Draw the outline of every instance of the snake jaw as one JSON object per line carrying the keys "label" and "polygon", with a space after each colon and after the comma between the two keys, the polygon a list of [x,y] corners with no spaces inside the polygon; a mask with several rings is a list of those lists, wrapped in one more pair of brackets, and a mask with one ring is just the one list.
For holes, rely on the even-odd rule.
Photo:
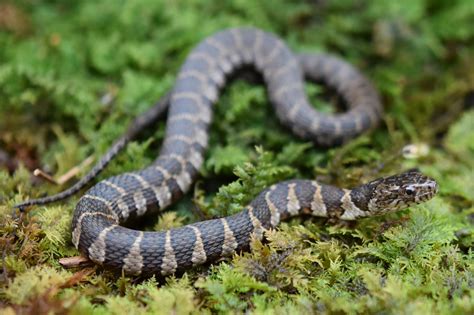
{"label": "snake jaw", "polygon": [[438,187],[437,182],[431,179],[427,179],[427,181],[423,183],[419,183],[410,185],[406,188],[414,191],[418,191],[418,195],[417,193],[415,197],[414,203],[420,203],[428,200],[432,198],[438,191]]}

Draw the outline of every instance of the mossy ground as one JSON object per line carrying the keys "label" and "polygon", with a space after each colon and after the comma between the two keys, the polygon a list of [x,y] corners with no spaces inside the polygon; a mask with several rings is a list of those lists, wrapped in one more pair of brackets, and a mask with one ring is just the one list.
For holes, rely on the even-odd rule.
{"label": "mossy ground", "polygon": [[[474,222],[474,38],[474,2],[470,0],[326,1],[197,1],[92,1],[20,1],[0,2],[0,236],[2,263],[0,295],[0,313],[143,314],[244,312],[273,313],[473,314],[474,308],[473,226]],[[225,90],[216,107],[209,153],[193,192],[145,229],[162,229],[239,211],[259,190],[275,182],[294,177],[317,178],[323,182],[350,187],[381,174],[388,174],[416,166],[439,181],[440,195],[427,203],[399,213],[346,225],[332,225],[322,219],[300,218],[286,223],[267,235],[268,243],[253,242],[252,250],[210,267],[193,270],[178,278],[144,279],[124,278],[100,269],[65,270],[57,263],[60,258],[78,255],[70,241],[71,214],[78,197],[54,205],[38,207],[19,217],[12,217],[12,205],[23,200],[57,192],[64,188],[32,180],[30,170],[39,167],[59,176],[91,155],[97,158],[125,129],[126,124],[171,88],[180,65],[195,43],[219,29],[248,24],[279,34],[296,51],[323,51],[339,55],[360,68],[375,84],[381,94],[386,111],[382,127],[339,148],[321,151],[293,136],[278,124],[262,86],[238,80]],[[106,169],[101,178],[146,165],[155,158],[163,133],[164,121],[133,143]],[[410,143],[429,145],[429,154],[406,160],[399,152]],[[308,84],[308,91],[319,110],[332,110],[321,89]]]}

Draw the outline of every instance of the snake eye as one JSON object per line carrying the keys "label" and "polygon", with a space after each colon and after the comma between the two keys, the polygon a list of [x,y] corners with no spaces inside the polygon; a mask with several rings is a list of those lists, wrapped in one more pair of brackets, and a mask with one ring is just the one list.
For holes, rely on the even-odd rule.
{"label": "snake eye", "polygon": [[412,195],[416,192],[415,191],[413,188],[409,187],[405,189],[405,192],[406,194],[411,196]]}

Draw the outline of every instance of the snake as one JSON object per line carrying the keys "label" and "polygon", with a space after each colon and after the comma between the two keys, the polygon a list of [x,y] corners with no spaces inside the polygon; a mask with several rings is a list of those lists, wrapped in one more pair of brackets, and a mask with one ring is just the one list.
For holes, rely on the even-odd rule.
{"label": "snake", "polygon": [[[97,175],[138,130],[148,125],[166,108],[168,112],[164,139],[158,156],[154,162],[140,170],[128,172],[105,179],[92,186],[79,200],[74,210],[72,222],[72,242],[82,255],[96,263],[131,276],[150,275],[167,276],[247,250],[252,238],[263,239],[267,230],[276,228],[281,221],[303,214],[338,220],[353,220],[394,212],[428,200],[439,191],[436,181],[416,170],[410,170],[394,175],[379,178],[351,189],[341,188],[306,179],[295,179],[277,183],[265,189],[252,201],[238,213],[230,216],[202,221],[162,231],[142,231],[128,228],[126,222],[162,211],[189,191],[200,170],[208,144],[208,128],[212,120],[212,108],[229,78],[240,69],[250,67],[261,74],[271,103],[279,120],[296,135],[322,147],[338,146],[377,126],[384,112],[377,91],[368,79],[350,64],[330,54],[295,54],[277,35],[255,28],[247,27],[222,30],[202,40],[190,53],[182,65],[172,90],[149,112],[135,120],[127,134],[116,142],[89,174],[69,190],[54,196],[30,200],[18,205],[19,209],[36,204],[43,204],[61,199],[75,192]],[[318,112],[309,102],[305,89],[305,79],[324,83],[335,91],[348,106],[345,112],[330,114]]]}

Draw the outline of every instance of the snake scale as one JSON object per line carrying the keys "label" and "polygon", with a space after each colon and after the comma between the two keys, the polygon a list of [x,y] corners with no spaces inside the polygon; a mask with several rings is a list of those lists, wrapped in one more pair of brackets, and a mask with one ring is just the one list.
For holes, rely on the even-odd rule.
{"label": "snake scale", "polygon": [[[327,55],[304,54],[296,55],[275,35],[253,28],[237,28],[221,31],[205,39],[194,48],[182,66],[172,91],[160,105],[169,107],[165,137],[159,156],[151,165],[141,170],[126,173],[100,181],[82,196],[75,209],[72,222],[72,242],[80,252],[96,263],[121,271],[127,275],[171,274],[248,249],[251,236],[262,239],[265,230],[276,227],[282,220],[301,214],[348,220],[378,215],[398,210],[429,199],[438,191],[436,182],[417,171],[410,171],[397,175],[378,179],[349,190],[319,183],[313,180],[292,180],[278,183],[264,190],[246,207],[239,213],[231,216],[194,223],[178,228],[157,232],[143,232],[121,226],[129,220],[164,209],[189,190],[200,169],[208,142],[208,128],[212,117],[212,106],[230,74],[245,66],[251,66],[262,74],[270,100],[280,121],[297,135],[325,147],[341,144],[376,126],[382,116],[382,107],[376,91],[370,82],[354,68],[338,58]],[[338,92],[350,109],[343,113],[332,115],[317,112],[310,104],[304,90],[304,77],[317,81],[323,81]],[[80,186],[95,176],[129,139],[122,141],[106,155]],[[49,202],[64,198],[64,194],[25,202],[18,207]],[[138,127],[147,123],[140,121]]]}

